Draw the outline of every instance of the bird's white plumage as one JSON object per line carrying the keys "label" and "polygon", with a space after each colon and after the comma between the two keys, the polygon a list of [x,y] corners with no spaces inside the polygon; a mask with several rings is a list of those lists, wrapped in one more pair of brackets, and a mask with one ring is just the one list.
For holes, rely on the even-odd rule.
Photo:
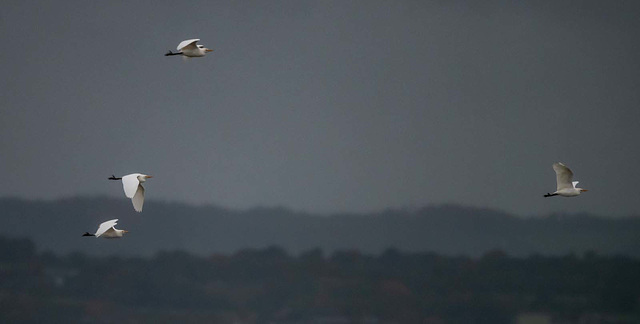
{"label": "bird's white plumage", "polygon": [[577,187],[578,181],[573,181],[573,172],[565,165],[559,162],[552,164],[554,170],[556,174],[557,190],[551,194],[549,193],[543,196],[545,197],[549,197],[558,195],[564,197],[574,197],[578,196],[583,192],[588,191],[587,189],[579,188]]}
{"label": "bird's white plumage", "polygon": [[572,183],[573,177],[573,172],[566,166],[559,162],[553,163],[553,168],[556,174],[557,186],[557,191],[568,188],[572,189],[576,186]]}
{"label": "bird's white plumage", "polygon": [[137,190],[132,198],[132,203],[134,207],[134,210],[138,212],[142,212],[142,210],[144,202],[144,191],[145,191],[144,187],[140,184]]}
{"label": "bird's white plumage", "polygon": [[135,174],[130,174],[122,177],[122,181],[123,187],[126,197],[131,198],[133,198],[139,188],[140,184],[138,177],[142,174],[138,173],[133,173]]}
{"label": "bird's white plumage", "polygon": [[190,40],[185,40],[178,44],[180,45],[177,46],[177,50],[180,51],[187,47],[187,46],[192,47],[194,48],[192,49],[197,49],[196,42],[200,41],[200,39],[188,39]]}
{"label": "bird's white plumage", "polygon": [[183,59],[186,59],[196,57],[204,57],[207,52],[213,51],[213,49],[209,49],[196,43],[201,39],[188,39],[188,40],[181,41],[177,47],[178,53],[174,53],[168,52],[170,53],[165,54],[166,56],[175,55],[182,55]]}
{"label": "bird's white plumage", "polygon": [[142,211],[144,200],[144,193],[145,189],[142,183],[146,181],[147,178],[151,178],[152,176],[139,173],[135,173],[126,175],[121,178],[109,178],[113,180],[121,179],[123,187],[125,194],[125,196],[131,199],[135,210],[138,212]]}
{"label": "bird's white plumage", "polygon": [[114,219],[112,220],[106,221],[100,224],[99,228],[98,229],[95,234],[96,237],[99,237],[106,233],[110,231],[115,231],[114,227],[117,223],[118,219]]}

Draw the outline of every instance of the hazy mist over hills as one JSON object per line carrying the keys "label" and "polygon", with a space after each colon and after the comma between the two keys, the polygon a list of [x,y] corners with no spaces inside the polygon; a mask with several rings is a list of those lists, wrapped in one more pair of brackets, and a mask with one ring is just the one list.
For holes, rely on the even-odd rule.
{"label": "hazy mist over hills", "polygon": [[[379,253],[391,248],[407,251],[432,251],[440,254],[479,256],[491,250],[499,249],[511,255],[526,256],[533,254],[560,255],[590,251],[610,255],[618,254],[640,257],[640,218],[615,218],[584,215],[559,215],[524,218],[493,210],[450,205],[430,206],[415,210],[389,210],[368,214],[337,214],[325,216],[305,213],[277,207],[234,210],[211,206],[195,206],[151,200],[146,204],[143,214],[134,213],[129,200],[100,197],[85,197],[48,201],[30,201],[12,198],[0,198],[1,235],[12,237],[27,237],[35,242],[39,250],[66,253],[77,251],[93,255],[107,255],[111,254],[148,256],[163,250],[183,250],[196,254],[231,253],[242,249],[279,246],[293,254],[319,247],[326,252],[351,249],[369,253]],[[80,237],[85,231],[94,232],[100,222],[119,217],[118,228],[131,231],[124,239],[110,240]]]}

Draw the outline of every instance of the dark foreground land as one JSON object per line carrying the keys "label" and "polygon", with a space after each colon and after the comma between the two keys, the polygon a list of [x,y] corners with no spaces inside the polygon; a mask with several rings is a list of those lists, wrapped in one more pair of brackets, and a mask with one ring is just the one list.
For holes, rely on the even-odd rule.
{"label": "dark foreground land", "polygon": [[524,258],[511,257],[500,251],[492,251],[479,258],[448,257],[432,253],[406,253],[390,249],[379,255],[365,255],[355,251],[337,251],[328,256],[316,248],[293,257],[278,247],[242,250],[234,254],[199,257],[183,252],[161,252],[150,258],[91,257],[78,253],[63,256],[36,252],[35,245],[28,239],[0,239],[0,322],[44,322],[51,323],[92,322],[156,323],[160,322],[285,323],[525,323],[529,320],[536,323],[640,323],[640,260],[626,257],[603,256],[592,253],[551,257],[535,255]]}

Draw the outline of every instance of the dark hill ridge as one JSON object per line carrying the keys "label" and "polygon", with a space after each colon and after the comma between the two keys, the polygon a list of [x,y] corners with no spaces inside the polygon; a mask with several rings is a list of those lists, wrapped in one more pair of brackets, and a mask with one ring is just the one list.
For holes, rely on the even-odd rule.
{"label": "dark hill ridge", "polygon": [[[430,206],[415,211],[391,210],[368,214],[339,214],[323,216],[297,212],[284,208],[256,208],[242,211],[210,206],[197,206],[149,200],[142,214],[135,213],[127,199],[93,197],[65,199],[50,201],[32,201],[10,198],[0,199],[0,235],[12,237],[27,237],[33,240],[39,249],[62,253],[77,251],[95,255],[115,254],[134,255],[150,255],[162,250],[185,250],[195,254],[230,253],[245,248],[262,248],[273,245],[280,246],[293,254],[319,247],[328,252],[338,249],[353,249],[368,253],[379,253],[391,247],[406,251],[431,251],[443,254],[477,256],[494,249],[500,249],[511,255],[526,256],[531,254],[562,255],[569,253],[581,254],[589,250],[602,254],[619,254],[640,257],[640,218],[609,218],[584,215],[560,215],[542,218],[520,218],[495,210],[464,207],[454,205]],[[86,231],[94,232],[100,222],[119,217],[118,228],[130,230],[128,237],[120,240],[106,240],[80,236]]]}

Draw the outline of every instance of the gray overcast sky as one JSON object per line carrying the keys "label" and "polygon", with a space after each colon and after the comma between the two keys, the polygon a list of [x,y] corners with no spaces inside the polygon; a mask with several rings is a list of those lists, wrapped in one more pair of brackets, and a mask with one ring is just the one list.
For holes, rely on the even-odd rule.
{"label": "gray overcast sky", "polygon": [[[392,207],[417,207],[429,204],[456,203],[501,209],[521,215],[538,215],[566,211],[619,215],[640,214],[638,199],[640,119],[640,1],[379,1],[115,1],[105,2],[3,1],[0,5],[0,38],[5,47],[0,53],[0,173],[0,195],[42,199],[101,194],[124,197],[120,185],[106,180],[107,176],[141,172],[156,176],[147,183],[147,201],[159,199],[240,208],[278,205],[312,212],[369,211]],[[556,189],[552,162],[567,163],[588,193],[573,199],[543,199],[542,194]],[[201,44],[216,50],[206,57],[184,62],[181,58],[162,56],[182,40],[201,37]]]}

